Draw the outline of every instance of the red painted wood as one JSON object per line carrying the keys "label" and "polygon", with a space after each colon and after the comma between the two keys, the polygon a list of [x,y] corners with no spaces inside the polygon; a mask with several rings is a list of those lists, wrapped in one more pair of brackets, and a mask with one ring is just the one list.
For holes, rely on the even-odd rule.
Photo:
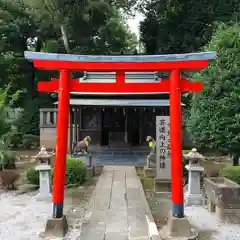
{"label": "red painted wood", "polygon": [[[151,83],[124,83],[124,73],[117,78],[118,82],[114,83],[93,83],[81,82],[80,83],[78,79],[74,79],[70,81],[70,92],[84,92],[88,93],[91,92],[96,93],[100,92],[105,93],[124,93],[128,92],[137,93],[143,93],[166,92],[170,92],[170,81],[166,79],[159,82]],[[181,82],[181,92],[201,92],[203,88],[202,82],[191,82],[184,78]],[[48,82],[38,82],[38,91],[43,92],[57,92],[59,87],[59,82],[56,78]]]}
{"label": "red painted wood", "polygon": [[[184,202],[183,197],[183,183],[182,154],[182,122],[181,99],[181,89],[180,91],[181,86],[180,71],[178,70],[173,70],[170,75],[170,137],[171,159],[171,169],[172,183],[171,181],[172,187],[172,200],[173,204],[179,205],[183,205]],[[177,212],[177,215],[182,213]],[[182,216],[174,216],[177,217],[184,217]]]}
{"label": "red painted wood", "polygon": [[193,60],[185,61],[163,62],[75,62],[71,61],[49,60],[33,60],[34,66],[37,68],[48,70],[55,70],[66,69],[70,70],[89,71],[116,71],[121,70],[125,72],[128,71],[157,71],[155,70],[169,71],[173,69],[192,70],[197,70],[202,69],[208,66],[208,60]]}
{"label": "red painted wood", "polygon": [[120,85],[125,83],[125,72],[123,71],[117,71],[116,74],[116,84],[119,84]]}
{"label": "red painted wood", "polygon": [[56,141],[56,154],[54,164],[53,190],[53,195],[52,199],[53,203],[58,204],[63,203],[64,199],[64,188],[65,184],[66,166],[67,147],[68,135],[69,108],[70,100],[70,71],[66,70],[61,70],[60,73],[59,87],[58,104],[58,111]]}

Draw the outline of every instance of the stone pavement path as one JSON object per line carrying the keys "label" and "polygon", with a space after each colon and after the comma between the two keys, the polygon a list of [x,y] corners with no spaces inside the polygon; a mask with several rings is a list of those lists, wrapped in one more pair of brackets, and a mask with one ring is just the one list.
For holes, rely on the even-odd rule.
{"label": "stone pavement path", "polygon": [[137,175],[134,167],[130,166],[105,166],[102,174],[99,179],[85,218],[85,222],[82,227],[80,240],[136,240],[147,240],[148,238],[147,225],[145,216],[149,210],[140,180]]}

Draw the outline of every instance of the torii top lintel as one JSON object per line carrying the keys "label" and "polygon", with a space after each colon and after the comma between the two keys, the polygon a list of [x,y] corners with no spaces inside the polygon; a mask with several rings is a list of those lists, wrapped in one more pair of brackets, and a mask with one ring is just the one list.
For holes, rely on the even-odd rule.
{"label": "torii top lintel", "polygon": [[[104,56],[82,55],[75,55],[50,53],[28,52],[25,53],[25,58],[33,61],[35,67],[38,68],[48,70],[52,70],[103,71],[116,71],[116,83],[91,83],[81,82],[77,79],[72,79],[70,82],[70,91],[72,92],[99,93],[97,92],[108,93],[112,92],[117,93],[153,93],[157,91],[160,92],[170,92],[170,81],[163,79],[160,81],[152,83],[125,83],[125,72],[134,71],[140,72],[143,71],[157,71],[188,70],[199,70],[208,66],[208,60],[216,58],[216,52],[206,52],[183,54],[157,55],[117,56]],[[193,91],[197,92],[202,91],[203,86],[202,82],[191,82],[187,79],[181,79],[180,90],[182,92],[186,92]],[[38,90],[42,92],[50,92],[59,91],[59,82],[57,79],[53,79],[49,82],[38,82]]]}
{"label": "torii top lintel", "polygon": [[73,55],[67,54],[49,53],[35,52],[25,51],[25,58],[33,61],[35,67],[40,69],[53,70],[64,69],[84,71],[115,71],[119,70],[128,71],[153,71],[162,70],[169,71],[173,69],[190,70],[198,70],[207,67],[208,63],[208,60],[215,59],[217,54],[214,52],[201,52],[197,53],[177,54],[155,55],[140,55],[128,56],[124,55],[118,56],[101,55],[103,56],[93,55]]}

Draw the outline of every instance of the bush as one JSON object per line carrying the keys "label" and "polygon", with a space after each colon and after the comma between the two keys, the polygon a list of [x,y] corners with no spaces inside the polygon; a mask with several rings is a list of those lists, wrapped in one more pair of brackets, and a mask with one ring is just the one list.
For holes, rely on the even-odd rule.
{"label": "bush", "polygon": [[36,169],[35,171],[35,168],[28,168],[26,172],[26,178],[28,183],[31,184],[39,186],[39,173]]}
{"label": "bush", "polygon": [[240,166],[229,166],[231,167],[226,167],[221,170],[219,174],[222,177],[224,177],[233,181],[239,184],[240,184]]}
{"label": "bush", "polygon": [[3,139],[5,142],[7,138],[8,139],[9,147],[14,148],[20,147],[18,146],[22,143],[21,136],[20,134],[14,131],[11,131],[3,135]]}
{"label": "bush", "polygon": [[84,162],[79,159],[69,157],[68,159],[67,157],[67,162],[66,179],[66,185],[79,185],[83,183],[85,181],[86,177],[86,168]]}
{"label": "bush", "polygon": [[[84,162],[79,159],[73,158],[67,158],[66,174],[66,178],[65,183],[67,186],[75,186],[80,185],[85,182],[86,176],[86,168]],[[29,168],[26,172],[26,178],[28,183],[36,185],[39,185],[39,172],[33,168]],[[52,177],[53,179],[54,170],[53,172],[53,168],[51,172]]]}
{"label": "bush", "polygon": [[3,105],[0,104],[0,136],[2,136],[11,130],[11,128],[10,124],[6,122],[6,118],[7,119],[5,111]]}
{"label": "bush", "polygon": [[39,136],[34,135],[30,134],[25,134],[24,136],[23,134],[22,144],[24,148],[29,149],[32,147],[36,147],[39,146]]}
{"label": "bush", "polygon": [[[15,169],[16,167],[16,154],[14,152],[10,151],[7,151],[7,150],[3,152],[3,159],[4,169]],[[0,166],[0,170],[2,170],[2,163]]]}

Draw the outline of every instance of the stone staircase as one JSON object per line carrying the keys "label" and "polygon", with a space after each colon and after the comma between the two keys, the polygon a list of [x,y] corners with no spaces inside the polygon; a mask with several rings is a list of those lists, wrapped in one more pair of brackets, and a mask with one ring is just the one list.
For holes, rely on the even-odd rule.
{"label": "stone staircase", "polygon": [[132,149],[105,148],[101,148],[99,149],[94,149],[90,150],[92,156],[97,165],[129,165],[138,166],[145,165],[147,155],[149,154],[149,149],[148,151],[144,149],[138,149],[130,150]]}

